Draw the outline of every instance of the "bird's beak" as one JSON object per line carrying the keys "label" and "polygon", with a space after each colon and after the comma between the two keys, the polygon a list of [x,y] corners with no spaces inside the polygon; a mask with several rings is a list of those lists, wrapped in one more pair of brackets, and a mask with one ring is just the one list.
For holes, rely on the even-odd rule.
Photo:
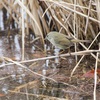
{"label": "bird's beak", "polygon": [[45,37],[44,40],[47,40],[47,37]]}

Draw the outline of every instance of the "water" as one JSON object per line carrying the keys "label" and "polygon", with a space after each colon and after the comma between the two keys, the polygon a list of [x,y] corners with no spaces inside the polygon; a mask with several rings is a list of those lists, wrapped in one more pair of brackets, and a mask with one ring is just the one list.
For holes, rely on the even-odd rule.
{"label": "water", "polygon": [[[4,30],[3,21],[3,17],[0,17],[0,30]],[[0,16],[3,16],[3,14],[1,10],[0,11]]]}
{"label": "water", "polygon": [[[44,77],[40,77],[37,75],[33,74],[29,71],[17,65],[12,65],[4,66],[1,68],[0,69],[0,94],[5,96],[1,96],[0,99],[1,100],[28,100],[25,98],[29,98],[29,100],[71,100],[85,100],[83,99],[87,97],[91,100],[92,96],[92,92],[90,96],[87,96],[84,92],[80,91],[81,86],[84,86],[85,81],[78,80],[82,78],[77,78],[77,76],[83,71],[80,68],[75,77],[73,77],[73,81],[71,83],[69,80],[70,74],[75,65],[75,59],[72,57],[68,57],[64,60],[60,58],[52,59],[48,59],[44,61],[40,61],[28,63],[23,63],[23,65],[30,69],[30,70],[38,73],[42,75],[46,76],[55,80],[57,82],[54,82]],[[21,60],[21,41],[18,35],[15,35],[13,40],[13,38],[11,38],[10,44],[9,41],[6,37],[0,37],[0,57],[4,56],[9,58],[17,62]],[[26,45],[25,48],[25,59],[31,59],[45,57],[45,53],[44,55],[43,52],[39,51],[35,48],[33,48],[33,45],[29,46]],[[1,65],[3,64],[10,63],[4,59],[1,61]],[[57,55],[59,55],[59,51],[58,49],[56,53],[50,54],[46,55],[49,56],[50,56],[54,54]],[[87,88],[85,89],[92,90],[89,86],[88,85]],[[50,50],[49,46],[48,49],[49,50]]]}

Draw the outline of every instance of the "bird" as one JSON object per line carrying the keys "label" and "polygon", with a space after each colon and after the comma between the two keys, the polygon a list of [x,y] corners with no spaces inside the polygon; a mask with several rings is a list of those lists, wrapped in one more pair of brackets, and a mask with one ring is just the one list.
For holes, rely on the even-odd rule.
{"label": "bird", "polygon": [[65,35],[65,34],[54,31],[52,31],[47,34],[45,40],[46,38],[49,42],[53,43],[51,44],[57,48],[64,50],[69,48],[75,44],[73,43],[85,42],[89,42],[89,40],[84,40],[74,39],[73,37]]}

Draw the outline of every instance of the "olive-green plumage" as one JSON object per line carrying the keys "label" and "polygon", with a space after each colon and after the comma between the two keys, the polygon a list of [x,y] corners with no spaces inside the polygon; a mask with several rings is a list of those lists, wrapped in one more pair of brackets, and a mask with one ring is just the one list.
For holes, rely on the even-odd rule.
{"label": "olive-green plumage", "polygon": [[74,43],[83,42],[90,42],[87,40],[81,40],[75,39],[73,38],[58,32],[54,31],[50,32],[47,34],[46,39],[47,39],[55,46],[60,49],[64,49],[63,50],[68,48],[74,45]]}

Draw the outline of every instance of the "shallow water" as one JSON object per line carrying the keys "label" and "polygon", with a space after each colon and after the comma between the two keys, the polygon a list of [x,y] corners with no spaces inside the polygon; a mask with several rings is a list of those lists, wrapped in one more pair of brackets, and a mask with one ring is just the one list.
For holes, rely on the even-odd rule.
{"label": "shallow water", "polygon": [[[28,70],[17,65],[12,65],[2,66],[0,69],[0,100],[92,100],[93,84],[93,83],[89,86],[85,84],[86,80],[80,78],[79,75],[82,75],[82,67],[79,69],[77,71],[75,75],[72,80],[71,82],[70,79],[70,74],[75,65],[75,58],[70,56],[65,59],[59,58],[50,60],[25,63],[21,64],[28,68],[32,71],[36,72],[43,75],[53,79],[55,80],[55,82],[49,79],[44,78],[46,77],[41,77],[37,75],[32,73]],[[10,42],[7,37],[0,37],[0,56],[2,59],[2,56],[7,57],[15,61],[21,61],[21,43],[19,35],[15,35],[14,39],[13,40],[11,36],[10,38]],[[30,45],[25,44],[25,60],[34,59],[43,57],[47,56],[41,51],[40,51],[32,45],[28,46]],[[5,64],[10,63],[4,59],[0,60],[1,64],[0,66]],[[50,56],[54,54],[52,54],[47,55]],[[85,89],[82,88],[85,87]],[[91,91],[92,89],[92,93]]]}

